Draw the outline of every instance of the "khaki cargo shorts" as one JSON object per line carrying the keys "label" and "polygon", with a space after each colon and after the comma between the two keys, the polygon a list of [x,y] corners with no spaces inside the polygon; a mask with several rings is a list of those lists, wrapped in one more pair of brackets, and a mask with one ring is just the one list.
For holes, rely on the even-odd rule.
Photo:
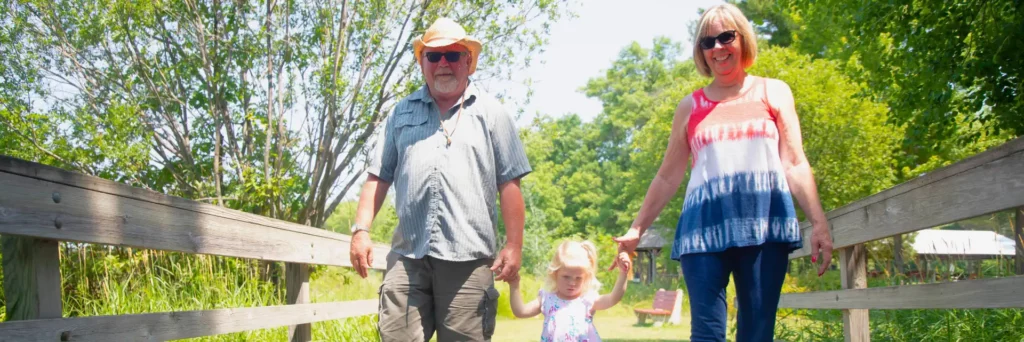
{"label": "khaki cargo shorts", "polygon": [[379,291],[380,297],[378,328],[382,342],[428,342],[436,330],[438,342],[459,341],[490,341],[494,331],[497,304],[499,293],[494,286],[493,274],[490,269],[493,259],[481,259],[463,262],[446,261],[429,257],[418,259],[408,258],[389,252],[383,283]]}

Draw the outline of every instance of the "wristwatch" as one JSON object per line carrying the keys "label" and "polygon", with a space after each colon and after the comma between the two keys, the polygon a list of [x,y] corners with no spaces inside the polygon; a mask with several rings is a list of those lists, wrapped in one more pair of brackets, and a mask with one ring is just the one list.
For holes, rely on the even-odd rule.
{"label": "wristwatch", "polygon": [[370,228],[364,225],[363,225],[356,223],[351,226],[351,234],[354,235],[359,231],[365,231],[369,232]]}

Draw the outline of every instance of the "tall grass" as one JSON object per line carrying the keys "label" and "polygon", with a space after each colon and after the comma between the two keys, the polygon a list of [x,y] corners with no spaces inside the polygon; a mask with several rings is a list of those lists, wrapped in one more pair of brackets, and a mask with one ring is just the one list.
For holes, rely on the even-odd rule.
{"label": "tall grass", "polygon": [[[78,244],[61,243],[61,263],[64,317],[111,315],[253,307],[286,304],[282,288],[274,285],[260,269],[260,262],[240,259]],[[379,274],[364,280],[348,269],[333,267],[316,267],[311,280],[311,297],[313,302],[341,301],[376,298],[380,280]],[[375,314],[356,318],[313,323],[313,338],[320,341],[378,341]],[[287,341],[287,327],[274,328],[191,339],[192,341]],[[0,319],[4,313],[0,302]]]}
{"label": "tall grass", "polygon": [[[934,310],[871,310],[869,321],[872,341],[914,342],[919,341],[1024,341],[1024,309],[962,309]],[[788,341],[844,341],[841,310],[802,310],[780,309],[776,329],[776,339]],[[832,271],[819,278],[811,267],[801,267],[807,270],[787,277],[783,292],[790,293],[835,290],[840,288],[839,272]],[[964,260],[953,260],[946,263],[933,263],[930,267],[938,281],[949,281],[969,278]],[[1011,275],[1010,264],[1007,260],[985,260],[974,269],[984,278]],[[909,277],[899,274],[885,273],[881,277],[869,279],[869,287],[879,287],[903,285],[911,285],[922,281],[922,277]],[[951,263],[954,272],[948,272]]]}

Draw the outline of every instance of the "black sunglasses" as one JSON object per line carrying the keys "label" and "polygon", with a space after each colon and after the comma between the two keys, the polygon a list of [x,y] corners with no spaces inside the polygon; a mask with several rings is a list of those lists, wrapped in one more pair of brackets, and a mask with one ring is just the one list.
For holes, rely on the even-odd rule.
{"label": "black sunglasses", "polygon": [[429,62],[436,63],[440,61],[442,56],[450,63],[454,63],[458,62],[463,54],[467,54],[465,52],[453,51],[447,52],[427,52],[424,54]]}
{"label": "black sunglasses", "polygon": [[704,37],[699,40],[699,44],[702,49],[706,50],[711,49],[715,47],[715,41],[717,40],[719,44],[725,45],[729,44],[733,42],[737,35],[736,30],[730,30],[721,33],[716,37]]}

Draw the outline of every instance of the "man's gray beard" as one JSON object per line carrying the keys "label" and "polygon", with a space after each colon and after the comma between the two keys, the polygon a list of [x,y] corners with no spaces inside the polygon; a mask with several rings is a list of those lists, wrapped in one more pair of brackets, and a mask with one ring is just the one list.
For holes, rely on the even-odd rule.
{"label": "man's gray beard", "polygon": [[458,79],[453,78],[449,81],[435,80],[433,85],[435,91],[443,93],[451,92],[457,89],[459,83]]}

